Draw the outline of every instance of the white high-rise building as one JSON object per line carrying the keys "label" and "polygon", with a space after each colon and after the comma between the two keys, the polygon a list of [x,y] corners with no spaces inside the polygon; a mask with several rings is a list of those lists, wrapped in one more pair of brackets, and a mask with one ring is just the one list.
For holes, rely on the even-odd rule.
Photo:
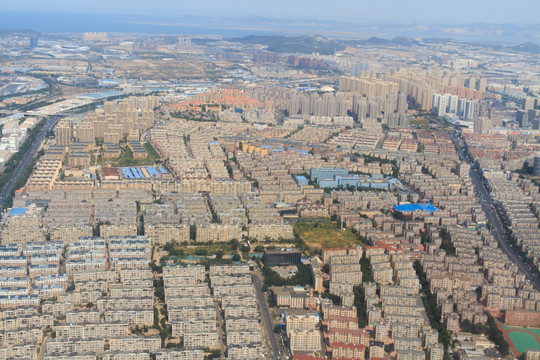
{"label": "white high-rise building", "polygon": [[457,113],[458,107],[458,96],[456,95],[450,95],[449,98],[449,102],[447,112],[449,113],[453,113],[453,114]]}

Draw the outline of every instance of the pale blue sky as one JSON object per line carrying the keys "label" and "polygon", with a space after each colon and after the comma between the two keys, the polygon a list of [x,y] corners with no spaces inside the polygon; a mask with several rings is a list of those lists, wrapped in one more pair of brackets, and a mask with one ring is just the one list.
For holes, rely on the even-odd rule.
{"label": "pale blue sky", "polygon": [[433,0],[281,0],[189,0],[83,0],[0,0],[0,10],[43,11],[151,15],[180,16],[184,15],[217,16],[259,16],[277,18],[305,18],[370,22],[429,23],[454,24],[479,22],[490,23],[512,23],[539,24],[540,0],[453,0],[449,1]]}

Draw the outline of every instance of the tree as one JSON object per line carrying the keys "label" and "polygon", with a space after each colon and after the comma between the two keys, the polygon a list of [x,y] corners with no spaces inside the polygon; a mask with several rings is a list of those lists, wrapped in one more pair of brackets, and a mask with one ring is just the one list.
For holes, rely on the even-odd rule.
{"label": "tree", "polygon": [[471,332],[472,330],[472,325],[470,320],[468,319],[464,319],[461,325],[461,330],[464,332]]}
{"label": "tree", "polygon": [[202,256],[206,256],[208,253],[207,249],[199,248],[195,250],[195,255]]}
{"label": "tree", "polygon": [[156,265],[155,261],[151,261],[153,262],[150,262],[150,266],[153,272],[162,273],[163,269],[163,267],[158,265]]}
{"label": "tree", "polygon": [[280,325],[275,325],[274,330],[273,329],[274,333],[279,334],[282,332],[282,329]]}
{"label": "tree", "polygon": [[164,301],[164,288],[160,286],[155,288],[155,296],[161,300],[162,301]]}
{"label": "tree", "polygon": [[329,273],[330,268],[328,263],[326,263],[322,266],[321,270],[322,272]]}
{"label": "tree", "polygon": [[215,255],[216,255],[216,259],[218,260],[222,259],[222,258],[224,254],[225,253],[221,250],[218,250]]}
{"label": "tree", "polygon": [[365,297],[361,286],[354,286],[353,290],[354,296],[354,306],[356,306],[357,310],[358,326],[361,328],[365,327],[367,324],[366,312],[366,308]]}
{"label": "tree", "polygon": [[481,323],[477,323],[472,326],[472,333],[475,334],[482,334],[486,331],[486,327],[485,324]]}
{"label": "tree", "polygon": [[504,336],[502,332],[498,327],[495,320],[491,314],[487,313],[488,317],[486,333],[491,341],[498,345],[500,353],[504,356],[509,355],[509,345]]}
{"label": "tree", "polygon": [[229,245],[230,245],[232,250],[237,250],[240,244],[238,240],[234,238],[229,241]]}
{"label": "tree", "polygon": [[237,262],[241,260],[241,258],[239,254],[237,253],[235,253],[232,258],[232,261]]}
{"label": "tree", "polygon": [[334,294],[328,293],[330,292],[326,292],[322,294],[321,295],[322,298],[327,298],[331,300],[332,300],[333,304],[336,305],[340,305],[341,303],[341,298],[338,296]]}

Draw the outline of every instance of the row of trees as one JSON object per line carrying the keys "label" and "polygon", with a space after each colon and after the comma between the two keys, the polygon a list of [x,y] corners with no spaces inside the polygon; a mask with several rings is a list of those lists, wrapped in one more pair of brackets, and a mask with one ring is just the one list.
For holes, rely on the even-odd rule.
{"label": "row of trees", "polygon": [[[417,273],[425,295],[422,298],[428,318],[432,327],[438,330],[439,334],[439,341],[445,346],[445,356],[447,347],[450,343],[450,338],[447,329],[441,324],[441,315],[438,309],[436,300],[430,290],[425,273],[419,261],[415,261],[414,266]],[[486,324],[473,324],[468,320],[464,320],[461,325],[461,329],[466,332],[471,332],[475,334],[484,334],[498,346],[499,351],[503,356],[507,356],[509,353],[509,345],[502,332],[497,325],[495,320],[492,315],[488,312],[488,320]]]}

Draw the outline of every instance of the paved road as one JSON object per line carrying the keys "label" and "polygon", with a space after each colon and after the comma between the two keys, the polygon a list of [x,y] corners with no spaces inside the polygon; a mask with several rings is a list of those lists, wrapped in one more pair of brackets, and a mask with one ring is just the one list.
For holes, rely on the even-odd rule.
{"label": "paved road", "polygon": [[262,282],[259,276],[252,274],[253,283],[255,287],[256,293],[257,298],[260,305],[261,313],[262,320],[264,324],[266,334],[269,341],[272,354],[272,359],[284,359],[280,351],[280,347],[273,331],[273,323],[268,306],[268,305],[263,292],[262,291]]}
{"label": "paved road", "polygon": [[[478,197],[481,201],[482,208],[488,221],[492,224],[492,228],[491,232],[500,245],[503,250],[508,256],[518,267],[521,272],[525,274],[527,279],[533,284],[536,290],[540,290],[540,280],[532,271],[528,264],[524,262],[522,258],[516,253],[508,241],[502,222],[494,207],[494,203],[489,193],[486,188],[479,169],[470,169],[470,179],[475,188]],[[470,163],[470,160],[465,157],[463,152],[463,148],[455,136],[451,136],[456,146],[460,158],[465,160]]]}
{"label": "paved road", "polygon": [[214,303],[214,306],[216,310],[218,325],[218,333],[220,348],[221,354],[220,358],[223,359],[225,358],[226,345],[225,340],[225,325],[220,306],[216,303]]}
{"label": "paved road", "polygon": [[39,349],[39,353],[38,360],[43,360],[46,351],[46,347],[47,343],[50,338],[50,334],[48,334],[43,340],[43,341]]}
{"label": "paved road", "polygon": [[60,117],[57,116],[48,118],[46,123],[36,138],[33,143],[25,154],[13,173],[9,181],[0,194],[0,208],[2,207],[12,191],[17,181],[24,172],[31,162],[33,158],[36,154],[40,148],[47,132],[52,129]]}

